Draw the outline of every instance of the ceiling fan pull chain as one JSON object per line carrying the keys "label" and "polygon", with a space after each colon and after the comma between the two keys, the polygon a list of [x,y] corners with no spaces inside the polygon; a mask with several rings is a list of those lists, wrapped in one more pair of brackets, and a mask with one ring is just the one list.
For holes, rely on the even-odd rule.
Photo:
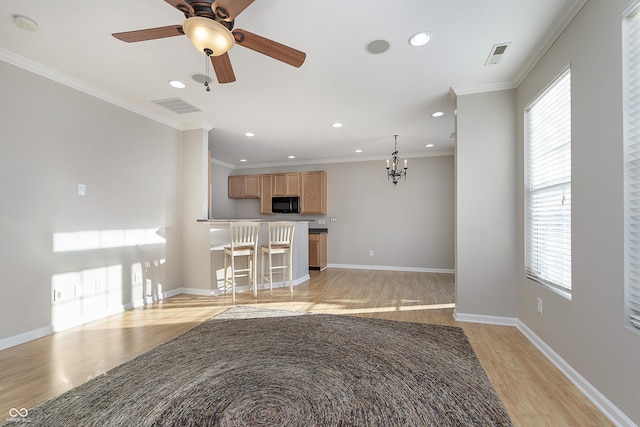
{"label": "ceiling fan pull chain", "polygon": [[209,81],[209,64],[210,60],[209,56],[206,56],[205,59],[205,72],[206,78],[204,84],[205,87],[207,92],[210,92]]}

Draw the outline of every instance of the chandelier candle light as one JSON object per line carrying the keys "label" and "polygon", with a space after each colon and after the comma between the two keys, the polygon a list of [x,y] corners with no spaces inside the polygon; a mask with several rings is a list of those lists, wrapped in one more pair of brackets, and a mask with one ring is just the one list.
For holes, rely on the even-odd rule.
{"label": "chandelier candle light", "polygon": [[398,135],[393,135],[395,142],[395,148],[392,157],[391,162],[388,158],[386,161],[386,165],[388,180],[391,179],[394,185],[397,185],[399,178],[404,178],[405,182],[407,173],[408,165],[407,159],[404,159],[404,168],[400,168],[400,159],[398,156],[397,143],[397,139]]}

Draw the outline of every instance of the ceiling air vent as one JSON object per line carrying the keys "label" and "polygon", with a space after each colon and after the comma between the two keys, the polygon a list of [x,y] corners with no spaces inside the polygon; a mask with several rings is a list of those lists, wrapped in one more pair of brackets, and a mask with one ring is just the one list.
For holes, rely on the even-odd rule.
{"label": "ceiling air vent", "polygon": [[489,55],[484,65],[491,65],[498,64],[502,59],[507,49],[511,42],[503,43],[497,44],[493,46]]}
{"label": "ceiling air vent", "polygon": [[180,98],[172,98],[168,99],[158,100],[151,102],[166,108],[178,114],[182,114],[203,111],[198,108],[186,102]]}

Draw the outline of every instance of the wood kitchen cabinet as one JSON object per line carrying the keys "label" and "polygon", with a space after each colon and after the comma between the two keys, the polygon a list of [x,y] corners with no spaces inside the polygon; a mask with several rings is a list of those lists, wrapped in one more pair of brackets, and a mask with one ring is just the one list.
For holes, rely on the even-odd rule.
{"label": "wood kitchen cabinet", "polygon": [[288,196],[301,196],[300,185],[300,173],[281,173],[273,175],[273,197]]}
{"label": "wood kitchen cabinet", "polygon": [[261,191],[260,196],[260,204],[261,214],[272,214],[272,205],[273,187],[274,175],[260,175],[260,187]]}
{"label": "wood kitchen cabinet", "polygon": [[327,268],[327,232],[323,233],[310,233],[308,240],[309,248],[308,252],[309,260],[309,268],[323,270]]}
{"label": "wood kitchen cabinet", "polygon": [[234,199],[260,199],[260,209],[262,214],[272,214],[272,198],[281,196],[300,197],[300,214],[307,215],[326,215],[326,171],[310,171],[306,172],[283,173],[255,175],[237,175],[228,177],[228,197]]}
{"label": "wood kitchen cabinet", "polygon": [[326,215],[326,171],[313,171],[311,172],[300,172],[301,182],[301,214],[309,214]]}
{"label": "wood kitchen cabinet", "polygon": [[228,197],[231,198],[241,199],[252,198],[260,198],[260,175],[240,175],[236,176],[228,176]]}

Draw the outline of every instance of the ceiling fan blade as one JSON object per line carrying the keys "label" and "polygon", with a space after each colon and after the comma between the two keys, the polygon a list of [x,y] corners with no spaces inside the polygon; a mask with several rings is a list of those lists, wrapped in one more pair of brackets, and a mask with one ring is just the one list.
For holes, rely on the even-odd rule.
{"label": "ceiling fan blade", "polygon": [[227,21],[231,21],[235,19],[241,12],[254,2],[254,0],[215,0],[212,5],[212,9],[215,14],[221,19]]}
{"label": "ceiling fan blade", "polygon": [[139,30],[117,33],[113,33],[112,36],[122,41],[129,43],[176,36],[184,35],[184,33],[181,25],[168,26]]}
{"label": "ceiling fan blade", "polygon": [[268,56],[275,59],[286,63],[295,67],[300,67],[304,62],[306,57],[305,53],[282,44],[244,30],[239,29],[232,31],[236,42],[238,44]]}
{"label": "ceiling fan blade", "polygon": [[230,83],[236,81],[236,80],[230,60],[228,53],[225,52],[223,55],[215,56],[210,56],[211,61],[219,83]]}
{"label": "ceiling fan blade", "polygon": [[165,0],[166,2],[170,4],[174,7],[182,12],[187,14],[190,16],[194,16],[195,12],[194,8],[188,3],[186,1],[182,0]]}

